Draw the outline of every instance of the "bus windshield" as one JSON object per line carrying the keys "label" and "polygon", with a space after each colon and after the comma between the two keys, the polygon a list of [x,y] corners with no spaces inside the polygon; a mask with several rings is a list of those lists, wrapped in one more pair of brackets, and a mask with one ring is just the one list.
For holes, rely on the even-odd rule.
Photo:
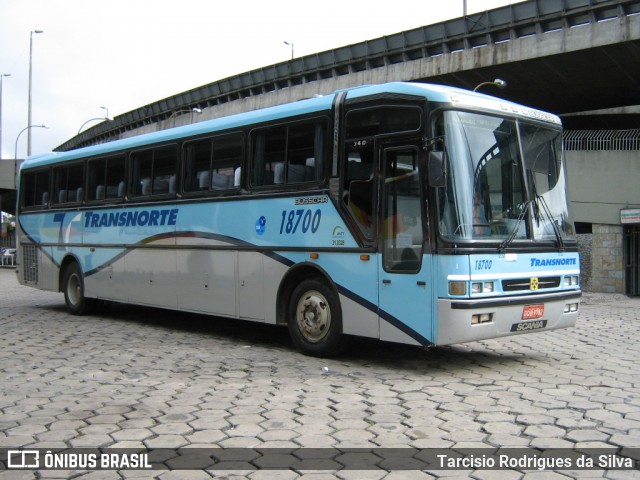
{"label": "bus windshield", "polygon": [[445,111],[442,124],[445,142],[447,182],[445,188],[440,188],[437,195],[438,199],[439,231],[442,238],[451,241],[489,240],[506,246],[514,241],[556,241],[561,244],[572,235],[574,230],[569,214],[562,156],[562,135],[560,129],[489,115],[456,111]]}

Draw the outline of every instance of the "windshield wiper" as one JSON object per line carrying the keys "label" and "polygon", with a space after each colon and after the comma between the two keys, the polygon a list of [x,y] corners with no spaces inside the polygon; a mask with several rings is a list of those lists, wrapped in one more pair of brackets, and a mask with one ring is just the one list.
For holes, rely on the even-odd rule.
{"label": "windshield wiper", "polygon": [[515,238],[520,228],[522,220],[523,220],[533,201],[529,200],[523,204],[522,209],[515,223],[515,225],[510,234],[499,246],[499,250],[506,250],[511,244]]}
{"label": "windshield wiper", "polygon": [[[536,204],[536,208],[538,211],[542,210],[545,214],[551,224],[558,243],[558,248],[563,251],[565,247],[561,232],[558,226],[554,220],[546,201],[543,196],[537,194],[534,187],[534,192]],[[540,209],[540,205],[542,205],[543,209]],[[540,223],[538,218],[535,219]]]}
{"label": "windshield wiper", "polygon": [[[538,194],[535,178],[531,170],[530,173],[532,192],[536,207],[535,220],[539,226],[541,219],[539,213],[541,211],[543,212],[551,224],[558,243],[558,247],[560,250],[564,250],[564,242],[558,226],[555,222],[546,201],[543,196]],[[541,204],[543,208],[539,208]]]}

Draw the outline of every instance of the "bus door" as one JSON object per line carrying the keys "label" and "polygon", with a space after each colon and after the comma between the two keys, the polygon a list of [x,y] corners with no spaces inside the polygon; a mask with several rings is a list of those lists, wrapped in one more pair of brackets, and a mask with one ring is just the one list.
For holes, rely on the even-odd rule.
{"label": "bus door", "polygon": [[378,257],[379,287],[380,338],[384,340],[407,342],[406,334],[421,344],[433,339],[431,319],[432,304],[431,257],[423,254],[424,236],[422,208],[423,203],[419,169],[421,150],[419,142],[408,142],[401,144],[385,145],[378,148],[382,160],[381,199],[381,210],[379,233],[379,243],[381,253]]}

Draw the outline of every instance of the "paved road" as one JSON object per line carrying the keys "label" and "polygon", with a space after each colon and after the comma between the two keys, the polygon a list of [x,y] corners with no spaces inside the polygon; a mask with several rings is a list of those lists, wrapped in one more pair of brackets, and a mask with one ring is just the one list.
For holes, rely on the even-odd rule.
{"label": "paved road", "polygon": [[[540,448],[591,447],[640,447],[640,344],[637,333],[640,328],[640,300],[616,295],[585,295],[577,328],[427,350],[360,340],[342,358],[331,360],[308,358],[294,351],[283,329],[118,304],[98,316],[74,317],[66,313],[61,295],[18,286],[13,271],[0,269],[0,291],[2,296],[0,354],[0,447],[132,447],[163,448],[196,447],[409,447],[420,448],[531,447]],[[463,478],[640,478],[639,471],[617,470],[534,472],[477,470],[447,471],[377,471],[301,472],[272,470],[209,472],[200,470],[152,472],[160,479],[238,478],[263,479],[418,479],[445,476]],[[136,471],[39,471],[0,471],[0,478],[75,478],[92,479],[151,478],[152,473]]]}

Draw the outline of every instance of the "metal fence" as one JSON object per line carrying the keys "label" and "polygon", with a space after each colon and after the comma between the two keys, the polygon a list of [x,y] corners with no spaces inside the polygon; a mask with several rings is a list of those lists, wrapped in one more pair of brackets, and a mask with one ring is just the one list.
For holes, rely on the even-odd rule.
{"label": "metal fence", "polygon": [[625,151],[640,150],[640,129],[630,129],[628,130],[568,130],[564,132],[564,146],[566,151],[593,151],[597,150],[604,151]]}
{"label": "metal fence", "polygon": [[15,240],[15,231],[5,233],[4,231],[3,233],[0,237],[0,247],[15,248],[16,243]]}

